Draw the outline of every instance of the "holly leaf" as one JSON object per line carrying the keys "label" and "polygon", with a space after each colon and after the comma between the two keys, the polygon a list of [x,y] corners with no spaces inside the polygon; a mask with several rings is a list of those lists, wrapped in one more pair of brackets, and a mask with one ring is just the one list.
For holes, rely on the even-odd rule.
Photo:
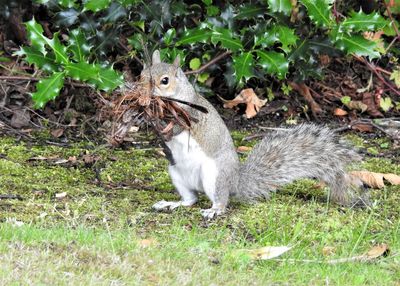
{"label": "holly leaf", "polygon": [[172,43],[173,40],[176,36],[176,32],[175,28],[171,28],[167,30],[163,38],[165,44],[168,46]]}
{"label": "holly leaf", "polygon": [[88,42],[84,34],[81,29],[75,29],[69,32],[69,39],[68,44],[69,42],[68,50],[72,52],[73,56],[71,57],[78,62],[85,61],[85,60],[89,55],[92,47]]}
{"label": "holly leaf", "polygon": [[377,43],[373,41],[370,41],[359,35],[350,35],[342,34],[337,42],[336,41],[336,46],[341,50],[345,50],[349,54],[355,54],[359,56],[367,56],[371,59],[380,57],[380,53],[376,51]]}
{"label": "holly leaf", "polygon": [[58,26],[69,27],[76,23],[78,19],[79,14],[77,10],[73,8],[70,8],[57,13],[55,17],[55,24]]}
{"label": "holly leaf", "polygon": [[103,67],[97,64],[96,67],[98,70],[98,76],[89,80],[89,83],[94,83],[97,88],[106,92],[107,92],[111,91],[120,86],[123,84],[123,78],[122,74],[114,70],[110,67]]}
{"label": "holly leaf", "polygon": [[230,50],[235,51],[242,49],[243,49],[243,46],[240,40],[234,38],[232,33],[229,29],[219,28],[215,28],[212,33],[211,40],[211,42],[215,45],[220,42],[223,47]]}
{"label": "holly leaf", "polygon": [[66,48],[61,43],[58,38],[59,32],[58,32],[53,35],[53,39],[50,39],[44,36],[43,33],[44,32],[42,26],[33,19],[25,24],[28,32],[28,36],[31,42],[32,47],[39,51],[44,55],[48,52],[45,50],[45,45],[50,47],[53,51],[55,55],[55,61],[58,63],[68,63],[68,58],[66,52]]}
{"label": "holly leaf", "polygon": [[84,62],[80,62],[76,63],[70,63],[65,66],[65,70],[68,76],[69,76],[76,80],[81,81],[86,81],[90,80],[95,79],[98,77],[99,72],[99,68],[97,65]]}
{"label": "holly leaf", "polygon": [[15,55],[20,56],[26,56],[25,60],[30,64],[34,64],[37,68],[41,69],[44,71],[49,72],[53,72],[57,70],[58,70],[58,66],[55,62],[54,54],[50,53],[46,53],[46,55],[44,55],[34,47],[30,47],[26,46],[27,47],[21,47],[20,51],[16,52]]}
{"label": "holly leaf", "polygon": [[47,44],[51,47],[55,55],[55,59],[57,63],[60,63],[67,64],[69,61],[66,51],[67,51],[67,48],[63,45],[61,43],[58,37],[59,33],[60,32],[58,32],[53,35],[53,39],[49,40],[47,40]]}
{"label": "holly leaf", "polygon": [[198,43],[206,43],[210,38],[212,34],[211,30],[206,29],[194,28],[195,29],[186,30],[181,38],[176,44],[177,46]]}
{"label": "holly leaf", "polygon": [[309,16],[314,23],[318,26],[327,27],[331,26],[334,22],[332,18],[331,9],[331,5],[332,7],[333,0],[300,0],[300,1],[306,8]]}
{"label": "holly leaf", "polygon": [[358,13],[354,11],[350,13],[350,17],[346,18],[340,25],[347,30],[358,31],[373,31],[382,29],[385,27],[390,25],[390,21],[384,18],[379,14],[377,12],[369,14],[363,13],[361,9]]}
{"label": "holly leaf", "polygon": [[254,76],[253,70],[254,62],[253,56],[251,52],[245,52],[243,53],[242,53],[237,56],[233,56],[233,65],[235,72],[236,80],[241,82],[244,77],[246,81],[247,80]]}
{"label": "holly leaf", "polygon": [[64,82],[64,76],[65,76],[64,72],[57,72],[48,78],[40,80],[36,85],[36,91],[31,95],[34,102],[34,108],[43,108],[48,101],[53,100],[58,96],[60,91],[63,86]]}
{"label": "holly leaf", "polygon": [[270,29],[265,32],[263,36],[257,38],[256,41],[256,45],[260,45],[263,47],[268,47],[275,43],[276,42],[281,42],[282,44],[282,50],[283,50],[287,53],[291,51],[291,47],[294,46],[299,38],[298,37],[295,33],[294,29],[291,29],[285,26],[279,25],[277,25]]}
{"label": "holly leaf", "polygon": [[141,33],[134,33],[129,39],[128,37],[128,42],[136,51],[140,51],[143,50],[143,43],[147,42],[146,41]]}
{"label": "holly leaf", "polygon": [[85,1],[84,2],[84,10],[88,10],[90,11],[97,12],[104,9],[110,5],[111,0],[87,0]]}
{"label": "holly leaf", "polygon": [[269,73],[271,74],[275,74],[277,75],[279,79],[284,79],[288,71],[288,67],[289,65],[288,61],[282,53],[278,53],[273,51],[269,51],[267,52],[259,50],[257,54],[259,58],[258,64]]}
{"label": "holly leaf", "polygon": [[104,18],[103,16],[101,19],[101,20],[107,23],[111,22],[112,23],[117,21],[118,20],[127,16],[127,12],[125,8],[119,3],[115,2],[112,2],[105,12]]}
{"label": "holly leaf", "polygon": [[46,53],[45,45],[48,39],[43,36],[44,31],[41,25],[35,21],[34,17],[32,20],[25,23],[27,30],[27,36],[31,43],[32,44],[30,45],[43,54],[47,54]]}
{"label": "holly leaf", "polygon": [[266,11],[265,7],[260,5],[252,4],[244,4],[239,7],[239,10],[234,19],[238,20],[249,19],[257,17],[262,17],[265,15]]}
{"label": "holly leaf", "polygon": [[110,28],[104,31],[97,31],[96,34],[96,45],[93,50],[93,51],[101,55],[106,55],[106,53],[110,51],[112,47],[116,45],[118,43],[120,34],[118,27],[110,27]]}
{"label": "holly leaf", "polygon": [[291,0],[267,0],[269,8],[272,12],[278,12],[282,13],[286,15],[290,15],[292,9]]}

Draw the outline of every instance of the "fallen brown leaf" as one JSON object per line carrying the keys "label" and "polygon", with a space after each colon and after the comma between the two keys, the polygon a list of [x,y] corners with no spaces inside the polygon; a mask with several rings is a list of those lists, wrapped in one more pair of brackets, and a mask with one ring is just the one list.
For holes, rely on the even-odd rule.
{"label": "fallen brown leaf", "polygon": [[377,245],[371,248],[365,255],[368,260],[375,259],[384,255],[388,254],[389,250],[389,248],[387,244],[379,244],[381,245]]}
{"label": "fallen brown leaf", "polygon": [[325,256],[329,256],[334,254],[336,249],[335,247],[329,246],[325,246],[324,248],[323,246],[322,253]]}
{"label": "fallen brown leaf", "polygon": [[151,238],[149,239],[143,239],[138,241],[138,245],[143,248],[145,248],[156,245],[157,243],[157,241],[155,239]]}
{"label": "fallen brown leaf", "polygon": [[366,171],[353,171],[349,173],[349,174],[358,178],[365,184],[369,186],[369,187],[381,189],[385,186],[384,181],[384,179],[393,185],[400,185],[400,176],[395,174],[388,174],[378,173]]}
{"label": "fallen brown leaf", "polygon": [[252,147],[244,146],[240,146],[237,148],[237,152],[247,152],[252,150]]}
{"label": "fallen brown leaf", "polygon": [[263,247],[258,249],[252,250],[248,250],[247,253],[254,259],[268,260],[279,256],[288,251],[292,248],[291,247],[285,246],[266,246],[268,247]]}
{"label": "fallen brown leaf", "polygon": [[51,131],[51,135],[56,138],[58,138],[62,136],[64,132],[64,129],[62,128],[59,128],[55,129]]}
{"label": "fallen brown leaf", "polygon": [[400,176],[393,174],[383,174],[384,179],[388,181],[390,184],[395,185],[400,185]]}
{"label": "fallen brown leaf", "polygon": [[348,112],[340,108],[335,108],[334,112],[333,112],[335,116],[344,116],[348,114]]}
{"label": "fallen brown leaf", "polygon": [[364,103],[361,101],[352,101],[348,103],[347,106],[349,109],[354,110],[360,111],[362,113],[368,110],[368,106]]}
{"label": "fallen brown leaf", "polygon": [[261,107],[262,107],[266,104],[267,100],[262,100],[258,98],[256,94],[252,88],[248,88],[241,91],[238,96],[237,96],[232,100],[226,100],[222,99],[224,103],[224,108],[230,108],[230,109],[238,105],[239,104],[246,104],[246,109],[245,113],[247,118],[251,118],[255,116],[257,114]]}

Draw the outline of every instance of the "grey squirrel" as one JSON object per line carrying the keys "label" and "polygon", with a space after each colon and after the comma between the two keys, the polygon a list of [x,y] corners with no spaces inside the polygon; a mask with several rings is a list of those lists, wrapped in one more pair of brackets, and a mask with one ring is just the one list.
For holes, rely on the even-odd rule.
{"label": "grey squirrel", "polygon": [[337,142],[335,134],[328,128],[311,124],[304,124],[285,130],[270,133],[255,146],[244,163],[240,163],[230,134],[225,124],[213,106],[205,99],[196,93],[194,89],[179,66],[179,57],[171,64],[161,62],[159,51],[154,51],[152,58],[152,65],[144,68],[141,74],[141,80],[146,83],[151,81],[154,95],[182,100],[202,106],[208,109],[208,113],[204,113],[186,106],[182,106],[198,121],[192,125],[191,131],[175,128],[171,139],[165,143],[168,147],[172,156],[169,167],[169,173],[173,183],[181,197],[181,201],[161,201],[154,204],[153,209],[157,210],[174,209],[180,206],[191,206],[197,202],[199,192],[205,193],[212,203],[211,208],[201,210],[202,215],[206,218],[210,219],[225,212],[230,196],[235,196],[241,200],[250,201],[260,198],[266,198],[279,187],[300,178],[315,178],[323,181],[330,187],[329,200],[344,205],[349,205],[358,199],[353,190],[361,186],[361,182],[349,177],[344,170],[347,164],[359,158],[356,152]]}

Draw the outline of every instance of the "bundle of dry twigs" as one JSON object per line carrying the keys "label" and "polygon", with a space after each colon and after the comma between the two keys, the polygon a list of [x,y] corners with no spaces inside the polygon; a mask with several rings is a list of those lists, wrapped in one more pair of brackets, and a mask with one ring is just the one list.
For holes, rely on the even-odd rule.
{"label": "bundle of dry twigs", "polygon": [[116,100],[113,112],[115,116],[116,125],[112,133],[111,143],[117,145],[121,143],[131,126],[144,121],[148,123],[153,127],[157,134],[162,135],[166,142],[171,138],[174,126],[178,126],[183,129],[190,130],[192,122],[196,122],[196,118],[193,118],[186,110],[181,107],[178,103],[186,104],[194,108],[203,112],[208,111],[203,107],[179,100],[163,97],[153,95],[151,85],[139,82],[126,87],[121,97]]}

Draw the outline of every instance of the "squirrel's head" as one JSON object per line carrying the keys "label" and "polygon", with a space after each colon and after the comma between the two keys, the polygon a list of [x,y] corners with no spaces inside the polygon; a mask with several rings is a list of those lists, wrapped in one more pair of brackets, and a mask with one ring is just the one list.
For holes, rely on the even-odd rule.
{"label": "squirrel's head", "polygon": [[179,89],[184,85],[182,81],[187,81],[186,77],[182,71],[179,66],[180,60],[178,55],[173,64],[169,64],[161,62],[160,55],[159,51],[157,49],[152,56],[152,65],[147,67],[145,66],[141,74],[141,79],[142,83],[147,84],[152,88],[154,95],[159,96],[171,97],[175,98],[179,96],[180,91]]}

